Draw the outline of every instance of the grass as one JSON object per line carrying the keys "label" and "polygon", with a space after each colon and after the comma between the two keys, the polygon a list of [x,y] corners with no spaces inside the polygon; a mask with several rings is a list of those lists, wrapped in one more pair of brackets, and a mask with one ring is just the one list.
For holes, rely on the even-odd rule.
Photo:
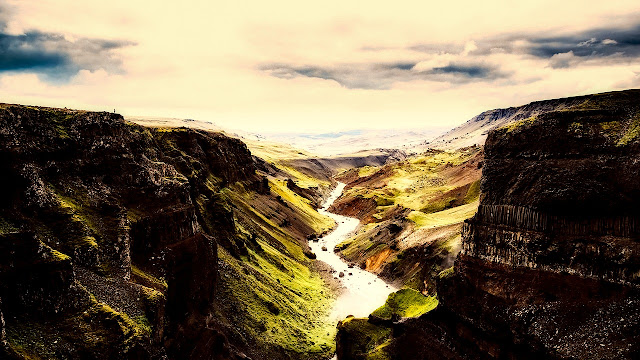
{"label": "grass", "polygon": [[453,276],[454,274],[454,267],[452,266],[442,271],[438,274],[438,278],[443,279],[445,279]]}
{"label": "grass", "polygon": [[125,314],[117,312],[107,305],[99,302],[92,295],[89,305],[86,309],[62,318],[46,321],[26,319],[15,319],[7,321],[6,331],[9,347],[20,356],[26,359],[54,359],[81,358],[86,353],[98,354],[105,358],[119,358],[147,336],[147,330],[142,322],[132,320]]}
{"label": "grass", "polygon": [[[338,324],[343,353],[349,358],[372,360],[386,360],[394,358],[387,350],[393,342],[393,331],[389,326],[373,324],[366,319],[349,317]],[[418,317],[436,308],[438,301],[435,296],[425,296],[413,289],[402,289],[394,293],[390,294],[385,304],[371,314],[379,319],[388,320],[395,318]]]}
{"label": "grass", "polygon": [[525,127],[532,124],[537,121],[538,116],[531,116],[531,117],[514,122],[504,126],[499,129],[504,129],[509,133],[514,131]]}
{"label": "grass", "polygon": [[331,185],[329,181],[320,180],[308,175],[307,175],[291,166],[289,166],[278,163],[273,164],[279,169],[285,172],[295,181],[297,185],[303,188],[322,186],[328,187]]}
{"label": "grass", "polygon": [[[429,151],[401,162],[386,165],[377,169],[366,168],[359,171],[363,175],[368,175],[373,171],[379,172],[346,191],[344,197],[351,198],[362,197],[375,199],[377,206],[374,214],[349,238],[337,245],[340,255],[349,261],[364,265],[369,269],[397,279],[406,287],[433,293],[435,278],[440,270],[440,258],[454,257],[460,246],[460,230],[456,225],[473,216],[476,212],[480,196],[480,172],[478,164],[481,160],[481,147],[471,147],[454,151]],[[408,236],[409,242],[397,236],[407,236],[408,230],[394,234],[390,232],[388,226],[399,221],[407,229],[426,231],[423,237]],[[418,260],[415,254],[419,246],[424,255]],[[427,273],[418,269],[417,262],[428,268]],[[399,211],[405,214],[403,219],[398,218]],[[452,226],[451,231],[442,228]]]}
{"label": "grass", "polygon": [[[451,152],[439,151],[414,157],[405,161],[377,169],[388,174],[384,176],[386,184],[372,188],[366,186],[356,186],[345,191],[346,196],[362,196],[366,198],[374,198],[379,206],[399,205],[414,210],[420,210],[429,206],[433,199],[448,191],[455,189],[457,185],[450,183],[448,178],[441,176],[448,168],[458,166],[471,159],[478,153],[479,149],[470,149]],[[362,171],[368,173],[377,168],[370,168]]]}
{"label": "grass", "polygon": [[439,302],[435,296],[425,296],[413,289],[402,289],[389,295],[384,305],[374,311],[372,314],[378,318],[390,320],[395,316],[402,318],[409,317],[417,317],[427,312],[433,310]]}
{"label": "grass", "polygon": [[279,195],[282,199],[296,208],[299,213],[299,216],[303,218],[307,224],[312,225],[313,229],[318,233],[331,229],[334,225],[334,221],[328,217],[320,214],[311,206],[311,202],[307,199],[302,197],[286,187],[286,181],[274,180],[269,182],[272,193]]}
{"label": "grass", "polygon": [[617,142],[616,145],[619,146],[624,146],[629,144],[629,143],[637,141],[640,135],[640,113],[634,117],[636,118],[631,120],[626,130]]}
{"label": "grass", "polygon": [[417,229],[428,227],[432,228],[455,224],[463,221],[471,217],[476,213],[479,202],[475,200],[474,202],[438,212],[428,214],[418,211],[412,211],[407,218],[414,222]]}
{"label": "grass", "polygon": [[333,298],[322,279],[307,267],[281,253],[265,242],[258,242],[266,254],[250,251],[250,261],[241,261],[231,256],[222,248],[219,252],[220,259],[227,265],[221,277],[221,288],[227,300],[221,305],[234,314],[230,320],[236,322],[235,326],[239,325],[269,348],[281,347],[288,351],[300,354],[327,354],[335,350],[334,340],[336,329],[328,320]]}
{"label": "grass", "polygon": [[335,350],[334,338],[337,330],[328,319],[334,297],[322,278],[310,269],[310,261],[304,254],[300,240],[291,235],[289,228],[276,223],[272,213],[283,211],[291,212],[315,232],[322,232],[334,226],[333,220],[320,214],[311,206],[310,201],[298,195],[286,187],[286,181],[270,178],[268,183],[272,194],[269,198],[279,197],[280,201],[276,202],[246,189],[240,184],[233,185],[221,191],[222,197],[234,207],[237,233],[251,240],[253,245],[248,246],[246,255],[234,256],[225,248],[219,247],[219,258],[221,265],[218,317],[222,321],[228,321],[229,328],[242,328],[244,335],[256,340],[266,353],[287,351],[294,358],[321,358]]}
{"label": "grass", "polygon": [[250,150],[252,154],[263,159],[268,162],[275,163],[281,160],[300,159],[312,157],[308,152],[297,149],[287,144],[268,141],[261,141],[245,139],[242,139]]}
{"label": "grass", "polygon": [[135,276],[142,278],[151,284],[153,284],[155,288],[166,290],[168,285],[165,279],[156,277],[143,271],[143,270],[132,264],[131,267],[131,274]]}
{"label": "grass", "polygon": [[379,170],[379,167],[369,166],[365,166],[358,169],[358,176],[360,177],[364,177],[369,176],[373,174]]}

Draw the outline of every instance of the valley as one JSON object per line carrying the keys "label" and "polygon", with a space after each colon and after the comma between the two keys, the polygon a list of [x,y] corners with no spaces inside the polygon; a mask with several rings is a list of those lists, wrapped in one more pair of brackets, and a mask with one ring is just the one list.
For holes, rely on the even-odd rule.
{"label": "valley", "polygon": [[635,358],[638,354],[639,307],[637,299],[640,264],[637,221],[640,90],[632,90],[546,101],[485,112],[436,139],[409,150],[378,148],[320,156],[283,143],[227,135],[209,123],[176,119],[124,118],[118,114],[6,104],[0,106],[0,165],[6,186],[0,197],[0,356],[9,359],[332,359],[382,359]]}

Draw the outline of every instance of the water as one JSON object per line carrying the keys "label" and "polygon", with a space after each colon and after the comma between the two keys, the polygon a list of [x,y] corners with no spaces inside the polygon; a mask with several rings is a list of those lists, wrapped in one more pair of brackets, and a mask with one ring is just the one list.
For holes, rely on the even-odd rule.
{"label": "water", "polygon": [[[357,317],[366,317],[376,309],[384,304],[389,294],[399,289],[386,283],[376,275],[359,268],[357,264],[352,268],[348,268],[348,264],[333,252],[334,247],[347,238],[349,234],[353,232],[359,224],[359,219],[343,216],[326,211],[342,193],[345,187],[345,183],[338,183],[338,186],[334,189],[322,208],[317,211],[321,213],[334,219],[338,225],[336,229],[316,242],[312,241],[309,244],[313,252],[317,255],[317,259],[326,263],[336,271],[333,275],[342,282],[345,289],[336,301],[331,314],[331,319],[336,321],[344,319],[349,315]],[[339,272],[344,272],[344,277],[339,278]],[[328,251],[322,250],[323,245]]]}

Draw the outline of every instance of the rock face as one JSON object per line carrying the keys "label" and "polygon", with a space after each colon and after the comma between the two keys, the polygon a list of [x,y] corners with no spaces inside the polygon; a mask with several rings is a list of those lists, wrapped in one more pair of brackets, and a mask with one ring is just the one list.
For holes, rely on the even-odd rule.
{"label": "rock face", "polygon": [[[71,358],[111,358],[116,359],[183,358],[185,349],[196,349],[203,358],[236,358],[240,356],[228,343],[224,336],[208,327],[217,281],[217,243],[235,237],[233,213],[217,193],[228,183],[242,182],[252,187],[260,183],[251,154],[242,142],[219,134],[185,129],[155,130],[128,123],[119,115],[2,104],[0,108],[0,165],[4,186],[0,199],[0,294],[2,305],[0,316],[0,343],[9,344],[11,356],[19,358],[35,355],[52,358],[62,354]],[[58,339],[55,331],[69,331],[65,339]],[[86,333],[92,340],[82,340]],[[41,341],[51,341],[45,348]],[[113,304],[101,303],[113,299]]]}
{"label": "rock face", "polygon": [[482,196],[477,214],[463,225],[463,250],[455,261],[454,271],[444,274],[438,283],[439,308],[422,317],[396,326],[394,332],[393,354],[400,359],[466,359],[488,358],[509,359],[631,359],[640,357],[640,303],[638,299],[640,262],[640,211],[636,205],[640,198],[640,132],[640,91],[629,91],[594,96],[591,101],[567,111],[551,113],[528,119],[490,133],[486,141],[482,183]]}
{"label": "rock face", "polygon": [[8,345],[6,339],[5,323],[4,318],[2,311],[2,305],[0,302],[0,354],[5,354],[8,350]]}

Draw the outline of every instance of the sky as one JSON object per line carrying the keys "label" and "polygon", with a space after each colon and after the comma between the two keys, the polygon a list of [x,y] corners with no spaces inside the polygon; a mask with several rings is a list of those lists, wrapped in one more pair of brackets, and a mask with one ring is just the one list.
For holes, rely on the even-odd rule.
{"label": "sky", "polygon": [[453,127],[488,109],[521,105],[537,100],[640,87],[640,1],[600,1],[388,1],[235,1],[29,0],[0,0],[0,102],[99,110],[116,111],[124,115],[189,118],[210,121],[222,127],[258,132],[331,132],[358,129],[419,129]]}

